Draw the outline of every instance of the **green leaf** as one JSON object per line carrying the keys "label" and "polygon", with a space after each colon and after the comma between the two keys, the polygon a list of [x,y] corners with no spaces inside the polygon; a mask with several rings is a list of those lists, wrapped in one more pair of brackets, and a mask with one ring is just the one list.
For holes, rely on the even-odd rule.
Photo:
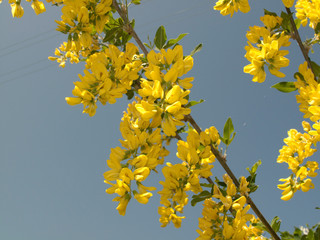
{"label": "green leaf", "polygon": [[209,183],[200,183],[200,186],[210,188],[214,187],[213,186],[213,184]]}
{"label": "green leaf", "polygon": [[229,138],[231,134],[234,130],[234,125],[233,127],[232,119],[230,118],[228,118],[225,124],[223,134],[224,138]]}
{"label": "green leaf", "polygon": [[152,49],[152,48],[149,44],[145,43],[143,43],[144,45],[150,49]]}
{"label": "green leaf", "polygon": [[320,33],[320,22],[316,25],[315,29],[315,33],[318,34]]}
{"label": "green leaf", "polygon": [[299,29],[301,25],[301,20],[298,18],[297,17],[294,21],[297,29]]}
{"label": "green leaf", "polygon": [[320,208],[320,207],[316,207],[314,208],[319,210]]}
{"label": "green leaf", "polygon": [[134,96],[134,91],[132,90],[128,90],[126,94],[128,99],[129,100],[133,98]]}
{"label": "green leaf", "polygon": [[315,239],[315,235],[313,230],[311,229],[310,228],[307,237],[306,235],[306,240],[317,240],[319,239]]}
{"label": "green leaf", "polygon": [[185,133],[186,131],[186,127],[184,124],[184,126],[178,129],[177,132],[178,134],[182,133]]}
{"label": "green leaf", "polygon": [[162,49],[165,44],[167,40],[166,32],[164,26],[160,26],[157,31],[154,39],[154,42],[156,46],[159,50]]}
{"label": "green leaf", "polygon": [[201,50],[203,45],[201,42],[200,44],[195,47],[191,52],[190,55],[193,56],[193,55]]}
{"label": "green leaf", "polygon": [[268,230],[265,226],[261,221],[259,221],[255,223],[252,223],[252,227],[253,225],[254,227],[263,231],[268,231]]}
{"label": "green leaf", "polygon": [[[235,136],[234,129],[233,122],[232,124],[232,119],[229,117],[226,122],[224,128],[223,133],[223,137],[221,139],[227,146],[232,142]],[[231,138],[232,133],[233,135]]]}
{"label": "green leaf", "polygon": [[276,84],[271,87],[272,88],[274,88],[282,92],[289,93],[287,92],[292,92],[298,89],[295,86],[294,82],[280,82]]}
{"label": "green leaf", "polygon": [[250,189],[250,193],[251,193],[255,192],[258,188],[258,185],[255,184],[256,174],[257,176],[256,172],[258,168],[261,164],[261,160],[260,160],[254,164],[250,170],[250,168],[246,168],[246,169],[249,173],[251,175],[246,178],[246,179],[249,184],[248,187]]}
{"label": "green leaf", "polygon": [[280,218],[277,216],[276,216],[272,219],[271,224],[271,226],[274,231],[277,232],[278,232],[280,228],[281,222]]}
{"label": "green leaf", "polygon": [[194,106],[203,102],[205,101],[202,99],[198,100],[200,101],[191,101],[186,105],[186,109],[187,108]]}
{"label": "green leaf", "polygon": [[320,239],[320,224],[318,224],[314,226],[314,227],[318,226],[317,227],[315,231],[315,233],[314,236],[315,234],[315,239]]}
{"label": "green leaf", "polygon": [[264,9],[264,15],[278,16],[277,15],[277,14],[273,12],[267,11],[269,10]]}
{"label": "green leaf", "polygon": [[189,34],[187,33],[183,33],[185,34],[181,34],[177,37],[179,38],[173,39],[168,40],[168,42],[162,47],[165,49],[166,49],[172,46],[177,43],[187,35]]}
{"label": "green leaf", "polygon": [[132,0],[131,3],[137,5],[141,4],[141,0]]}
{"label": "green leaf", "polygon": [[282,20],[281,27],[285,30],[290,33],[292,32],[292,28],[290,22],[290,15],[286,14],[288,13],[282,12],[281,11],[281,16]]}
{"label": "green leaf", "polygon": [[217,184],[222,187],[227,187],[227,184],[221,181],[216,181]]}
{"label": "green leaf", "polygon": [[300,79],[301,80],[305,82],[304,76],[299,72],[297,72],[294,74],[294,78],[298,80]]}
{"label": "green leaf", "polygon": [[311,64],[313,71],[317,78],[318,77],[320,76],[320,66],[316,63],[313,61],[311,61]]}
{"label": "green leaf", "polygon": [[211,198],[212,194],[208,191],[204,190],[206,191],[202,191],[200,194],[196,195],[193,195],[192,197],[191,206],[195,206],[196,204],[197,203],[203,201],[208,198]]}
{"label": "green leaf", "polygon": [[248,168],[246,168],[249,172],[251,175],[255,174],[258,168],[258,166],[260,166],[262,162],[263,161],[259,160],[252,166],[251,170]]}

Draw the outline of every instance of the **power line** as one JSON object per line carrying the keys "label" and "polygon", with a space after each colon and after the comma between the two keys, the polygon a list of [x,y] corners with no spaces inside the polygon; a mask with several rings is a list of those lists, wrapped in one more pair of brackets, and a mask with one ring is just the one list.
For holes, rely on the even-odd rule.
{"label": "power line", "polygon": [[4,73],[1,73],[0,78],[3,78],[5,76],[13,74],[13,73],[21,71],[21,70],[29,67],[39,63],[48,60],[48,58],[44,58],[44,59],[39,60],[35,62],[33,62],[31,63],[20,67],[19,65],[19,67]]}
{"label": "power line", "polygon": [[34,38],[38,38],[40,36],[47,35],[45,34],[49,33],[53,31],[53,29],[46,31],[32,36],[28,38],[26,38],[22,40],[11,44],[4,47],[0,48],[0,51],[2,51],[15,46],[18,45],[20,45],[22,43],[27,42],[34,39]]}
{"label": "power line", "polygon": [[7,80],[3,81],[0,82],[0,86],[1,86],[9,82],[12,82],[20,78],[31,75],[38,72],[42,71],[51,67],[55,66],[57,65],[51,64],[44,67],[40,68],[39,68],[35,70],[30,71],[26,73],[20,75],[16,77],[11,78]]}
{"label": "power line", "polygon": [[27,47],[29,47],[38,43],[52,38],[52,37],[56,37],[59,36],[55,33],[54,33],[43,39],[41,39],[37,41],[33,41],[32,43],[16,48],[13,50],[6,53],[0,55],[0,57],[3,57],[18,51],[23,49]]}

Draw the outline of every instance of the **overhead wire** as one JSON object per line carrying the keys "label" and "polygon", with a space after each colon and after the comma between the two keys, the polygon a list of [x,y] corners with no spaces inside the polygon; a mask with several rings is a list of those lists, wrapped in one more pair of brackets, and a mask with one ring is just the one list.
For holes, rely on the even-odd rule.
{"label": "overhead wire", "polygon": [[50,33],[54,30],[52,29],[45,31],[35,35],[29,37],[16,42],[9,45],[7,45],[3,47],[0,48],[0,52],[9,48],[13,47],[17,45],[20,45],[22,43],[27,42],[34,39],[39,37],[40,36],[47,35],[45,34]]}
{"label": "overhead wire", "polygon": [[58,33],[53,33],[55,34],[52,34],[45,38],[35,41],[33,41],[33,42],[26,45],[24,45],[20,47],[14,49],[14,50],[7,52],[3,54],[0,54],[0,57],[3,57],[16,52],[20,50],[25,49],[27,47],[29,47],[43,41],[50,39],[52,39],[52,37],[55,37],[60,36],[56,34]]}
{"label": "overhead wire", "polygon": [[34,70],[33,70],[26,73],[24,73],[15,77],[13,77],[7,80],[3,81],[0,82],[0,86],[1,86],[9,82],[12,82],[20,78],[31,75],[38,72],[48,69],[48,68],[56,66],[57,65],[51,64]]}
{"label": "overhead wire", "polygon": [[31,66],[33,66],[41,62],[47,61],[48,59],[49,58],[45,58],[41,59],[35,62],[33,62],[29,64],[22,66],[18,68],[13,69],[1,74],[0,78],[3,78],[4,76],[11,75],[22,70]]}

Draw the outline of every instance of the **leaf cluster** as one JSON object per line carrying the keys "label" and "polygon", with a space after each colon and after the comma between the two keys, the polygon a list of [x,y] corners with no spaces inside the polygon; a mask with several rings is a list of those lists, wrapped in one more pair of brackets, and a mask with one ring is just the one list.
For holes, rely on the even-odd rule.
{"label": "leaf cluster", "polygon": [[[125,23],[123,19],[120,17],[116,19],[110,14],[109,21],[106,25],[104,29],[105,37],[103,38],[103,42],[106,43],[112,44],[119,47],[123,47],[123,51],[127,42],[128,43],[132,37],[131,36],[127,31],[127,27],[128,23]],[[135,24],[135,23],[134,19],[129,22],[129,23],[133,29]]]}
{"label": "leaf cluster", "polygon": [[258,167],[259,166],[260,166],[262,162],[261,161],[262,160],[257,161],[251,168],[250,170],[250,168],[246,168],[246,169],[249,173],[250,174],[246,179],[249,184],[248,185],[249,190],[250,188],[250,193],[251,193],[255,192],[258,188],[258,185],[255,184],[257,173],[256,174]]}

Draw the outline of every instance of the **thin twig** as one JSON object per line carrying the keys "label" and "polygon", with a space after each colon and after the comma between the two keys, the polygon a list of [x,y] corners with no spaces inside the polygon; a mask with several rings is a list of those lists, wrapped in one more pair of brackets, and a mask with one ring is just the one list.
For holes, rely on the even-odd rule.
{"label": "thin twig", "polygon": [[[148,51],[147,50],[138,36],[132,27],[129,23],[128,19],[126,18],[126,14],[122,11],[118,4],[116,0],[113,0],[113,5],[116,10],[127,25],[128,29],[128,33],[132,35],[135,40],[146,56],[148,55]],[[247,202],[258,217],[268,230],[268,231],[275,240],[280,240],[280,239],[276,233],[271,227],[268,222],[264,217],[263,215],[256,206],[252,200],[249,196],[246,196]],[[231,178],[236,186],[238,187],[240,186],[239,182],[227,164],[225,156],[221,155],[219,151],[212,145],[211,146],[210,145],[212,154],[213,153],[227,173]],[[201,133],[201,129],[198,125],[194,120],[191,115],[187,115],[186,117],[185,115],[185,120],[190,122],[190,123],[196,130],[199,134]],[[207,178],[207,181],[212,184],[213,184],[213,182],[211,178]],[[177,134],[176,138],[181,140],[182,138]]]}
{"label": "thin twig", "polygon": [[311,64],[311,61],[308,55],[308,51],[302,42],[300,35],[296,27],[294,20],[292,16],[292,12],[291,12],[290,8],[286,8],[286,10],[289,16],[291,26],[293,30],[294,38],[297,42],[303,55],[306,62],[307,62],[308,66],[311,70],[313,72],[314,76],[316,76]]}
{"label": "thin twig", "polygon": [[145,56],[147,56],[148,52],[147,50],[138,36],[133,28],[129,22],[127,18],[127,16],[121,9],[118,4],[116,0],[113,0],[113,5],[116,10],[120,16],[124,21],[127,26],[126,26],[128,34],[130,34],[135,40],[143,52],[144,52]]}

